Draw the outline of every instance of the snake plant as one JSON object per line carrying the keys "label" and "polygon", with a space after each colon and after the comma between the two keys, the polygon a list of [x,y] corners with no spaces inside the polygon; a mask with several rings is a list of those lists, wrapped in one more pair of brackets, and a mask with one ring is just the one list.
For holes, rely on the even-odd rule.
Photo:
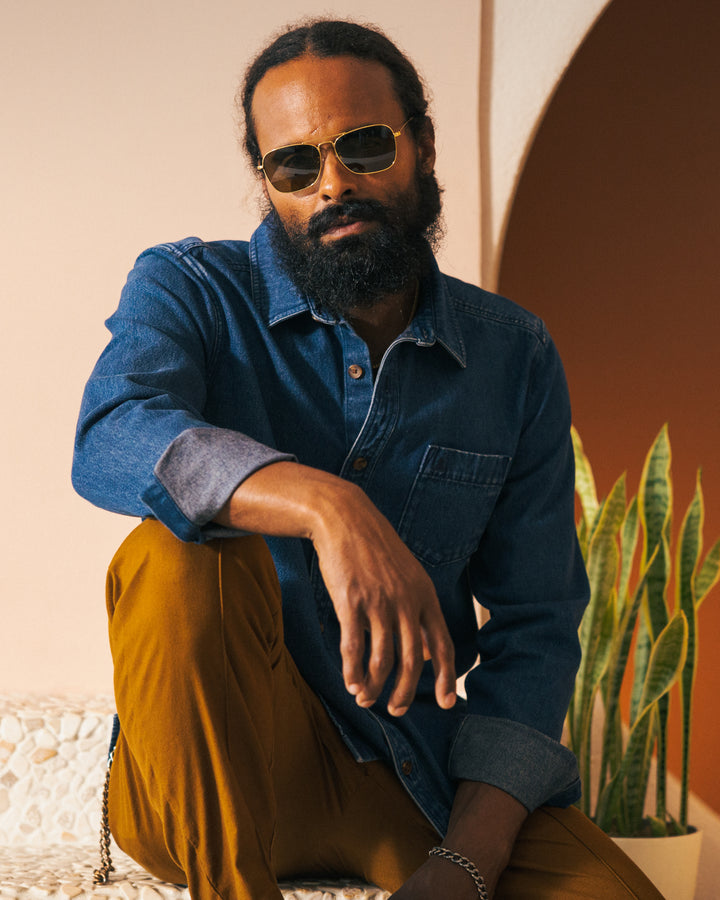
{"label": "snake plant", "polygon": [[[583,654],[568,715],[568,743],[577,756],[585,790],[580,806],[607,833],[624,836],[686,833],[693,689],[698,657],[698,609],[720,577],[720,539],[702,559],[704,506],[700,470],[697,474],[695,491],[678,532],[673,573],[672,542],[673,500],[670,441],[666,424],[661,430],[646,457],[637,496],[627,499],[625,474],[618,479],[605,499],[598,501],[592,470],[577,432],[573,430],[576,470],[576,490],[581,506],[578,535],[591,586],[591,599],[579,629]],[[666,809],[667,756],[670,692],[675,684],[681,707],[682,748],[681,803],[676,819]],[[657,759],[655,809],[647,799],[652,756]],[[621,689],[626,677],[633,680],[629,711],[621,712]],[[594,715],[603,715],[600,746],[592,747]]]}

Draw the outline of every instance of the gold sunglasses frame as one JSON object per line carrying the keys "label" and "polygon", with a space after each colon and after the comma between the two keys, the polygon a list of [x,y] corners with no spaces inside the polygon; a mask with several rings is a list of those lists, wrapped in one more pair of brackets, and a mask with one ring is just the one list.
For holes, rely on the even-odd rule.
{"label": "gold sunglasses frame", "polygon": [[[262,171],[269,184],[277,190],[265,171],[265,161],[270,154],[293,147],[311,147],[317,150],[320,162],[318,172],[313,182],[301,188],[297,188],[293,191],[278,191],[282,193],[292,193],[312,187],[319,179],[321,175],[324,161],[320,148],[327,145],[331,146],[338,161],[345,169],[356,175],[364,175],[377,174],[388,170],[393,167],[397,159],[397,140],[402,134],[407,125],[416,116],[411,116],[401,125],[400,129],[396,131],[390,126],[385,123],[372,123],[347,130],[316,144],[309,142],[297,142],[273,148],[265,153],[260,164],[256,166],[257,170]],[[336,146],[337,141],[349,134],[357,131],[375,127],[383,127],[389,129],[394,138],[395,148],[395,156],[389,166],[372,172],[362,173],[356,172],[344,163],[337,151]]]}

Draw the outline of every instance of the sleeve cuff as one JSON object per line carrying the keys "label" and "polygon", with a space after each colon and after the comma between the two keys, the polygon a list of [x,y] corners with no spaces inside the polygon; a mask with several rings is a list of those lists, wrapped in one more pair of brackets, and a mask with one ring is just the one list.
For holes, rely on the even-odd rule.
{"label": "sleeve cuff", "polygon": [[531,812],[541,805],[568,806],[580,798],[580,782],[576,758],[568,748],[532,727],[511,720],[470,714],[462,721],[451,748],[448,772],[453,779],[479,781],[494,785],[512,795]]}
{"label": "sleeve cuff", "polygon": [[239,432],[213,427],[198,427],[185,430],[170,443],[155,466],[154,473],[158,483],[156,490],[150,490],[145,498],[156,516],[162,521],[183,540],[205,541],[213,537],[229,536],[243,533],[217,525],[212,521],[239,484],[260,468],[279,461],[296,461],[296,457],[276,450],[254,440]]}

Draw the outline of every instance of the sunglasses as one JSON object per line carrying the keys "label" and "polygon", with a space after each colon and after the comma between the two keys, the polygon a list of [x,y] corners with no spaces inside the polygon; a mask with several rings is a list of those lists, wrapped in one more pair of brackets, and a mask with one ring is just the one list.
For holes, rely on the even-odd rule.
{"label": "sunglasses", "polygon": [[268,151],[263,157],[261,164],[257,166],[276,190],[285,193],[295,192],[311,186],[318,180],[322,166],[321,146],[331,145],[339,162],[347,169],[356,174],[373,174],[388,170],[395,163],[397,156],[397,140],[411,119],[408,119],[397,132],[385,124],[368,125],[350,130],[318,144],[304,143],[292,144]]}

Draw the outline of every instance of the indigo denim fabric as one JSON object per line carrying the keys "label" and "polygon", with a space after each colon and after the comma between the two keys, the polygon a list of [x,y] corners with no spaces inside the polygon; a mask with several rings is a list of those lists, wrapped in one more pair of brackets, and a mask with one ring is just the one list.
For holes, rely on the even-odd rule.
{"label": "indigo denim fabric", "polygon": [[[204,242],[196,238],[152,248],[140,256],[127,281],[118,309],[107,324],[112,336],[87,385],[80,414],[73,471],[75,489],[98,506],[131,516],[156,517],[182,540],[200,542],[237,533],[213,524],[212,519],[242,480],[264,465],[287,458],[334,473],[362,487],[424,566],[434,582],[455,647],[458,675],[467,672],[467,700],[444,712],[434,704],[432,666],[426,663],[413,706],[400,720],[386,714],[387,690],[371,710],[360,709],[343,687],[338,626],[310,541],[267,537],[281,583],[287,644],[307,682],[318,693],[357,760],[387,759],[438,832],[445,832],[456,779],[483,780],[510,792],[530,810],[547,802],[565,806],[580,796],[576,759],[559,741],[579,657],[577,628],[588,597],[587,580],[574,529],[574,474],[567,389],[560,360],[541,320],[509,301],[440,273],[435,263],[421,285],[417,314],[388,349],[374,379],[367,347],[346,321],[324,314],[298,292],[274,260],[265,223],[248,242]],[[473,596],[489,611],[490,619],[478,630]]]}

